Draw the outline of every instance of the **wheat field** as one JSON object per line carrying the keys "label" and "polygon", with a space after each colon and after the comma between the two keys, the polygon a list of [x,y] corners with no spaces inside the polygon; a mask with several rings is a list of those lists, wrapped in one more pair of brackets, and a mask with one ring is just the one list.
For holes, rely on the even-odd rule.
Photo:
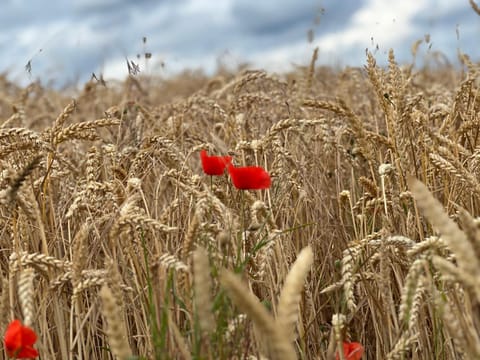
{"label": "wheat field", "polygon": [[[0,327],[2,334],[10,321],[18,318],[38,333],[36,347],[43,359],[343,359],[342,342],[360,342],[366,350],[362,359],[480,359],[480,127],[480,66],[461,53],[461,68],[435,61],[419,68],[412,64],[398,65],[391,50],[387,67],[379,67],[373,54],[367,53],[364,68],[337,69],[315,66],[316,51],[309,66],[281,75],[252,70],[220,71],[212,78],[191,71],[169,80],[138,75],[121,82],[88,81],[82,90],[73,94],[51,90],[35,82],[23,89],[0,77],[0,264],[1,268]],[[228,175],[210,177],[202,173],[199,150],[232,156],[236,165],[259,165],[269,171],[273,183],[267,191],[239,191],[232,185]]]}

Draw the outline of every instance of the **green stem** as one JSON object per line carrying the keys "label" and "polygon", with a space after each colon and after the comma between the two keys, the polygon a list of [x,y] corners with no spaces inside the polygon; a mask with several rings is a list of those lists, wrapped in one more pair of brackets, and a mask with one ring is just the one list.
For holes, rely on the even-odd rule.
{"label": "green stem", "polygon": [[242,248],[244,244],[244,242],[246,239],[245,212],[245,198],[244,191],[246,190],[241,190],[241,195],[242,213],[242,224],[241,243]]}

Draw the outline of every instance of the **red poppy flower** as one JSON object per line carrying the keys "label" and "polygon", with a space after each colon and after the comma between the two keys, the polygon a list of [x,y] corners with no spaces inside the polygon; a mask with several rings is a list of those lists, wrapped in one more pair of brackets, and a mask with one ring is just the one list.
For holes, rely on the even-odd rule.
{"label": "red poppy flower", "polygon": [[4,338],[4,342],[6,350],[8,356],[18,359],[24,358],[28,358],[32,359],[39,356],[38,351],[32,347],[37,340],[37,336],[33,329],[27,326],[22,325],[21,320],[13,320],[8,326],[5,333]]}
{"label": "red poppy flower", "polygon": [[[356,342],[343,342],[343,350],[345,357],[346,360],[359,360],[361,359],[364,352],[364,348],[360,343]],[[340,360],[340,357],[337,350],[336,356],[336,360]]]}
{"label": "red poppy flower", "polygon": [[203,171],[208,175],[222,175],[227,165],[231,162],[232,158],[231,156],[208,156],[206,150],[201,150],[200,154],[202,165]]}
{"label": "red poppy flower", "polygon": [[245,190],[249,189],[253,190],[260,189],[268,189],[271,185],[271,180],[270,176],[267,171],[260,167],[253,166],[245,167],[235,167],[231,164],[228,164],[227,168],[232,180],[234,186],[238,189]]}

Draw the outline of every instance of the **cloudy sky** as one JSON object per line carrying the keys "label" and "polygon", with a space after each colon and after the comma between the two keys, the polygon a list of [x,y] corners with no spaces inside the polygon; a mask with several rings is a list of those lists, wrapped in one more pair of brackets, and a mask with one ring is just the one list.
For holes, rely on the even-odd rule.
{"label": "cloudy sky", "polygon": [[[87,80],[92,72],[104,74],[106,78],[123,78],[127,73],[126,58],[139,63],[142,73],[157,73],[168,76],[187,68],[201,68],[210,73],[214,71],[219,62],[233,68],[246,61],[256,68],[264,68],[270,71],[286,71],[294,64],[307,64],[314,48],[319,47],[319,63],[337,66],[351,65],[360,66],[365,63],[365,48],[374,51],[379,62],[383,61],[389,48],[393,48],[400,62],[411,60],[411,44],[430,33],[430,43],[423,46],[419,61],[437,51],[444,53],[454,63],[458,49],[478,60],[480,56],[478,41],[480,33],[480,17],[471,10],[468,0],[196,0],[55,0],[43,1],[21,0],[2,0],[0,20],[0,72],[7,72],[11,79],[24,83],[39,78],[44,82],[53,81],[57,84]],[[152,57],[146,64],[144,58],[137,60],[137,54],[152,53]],[[313,42],[308,42],[307,34],[310,29],[314,34]],[[25,65],[30,61],[31,73],[25,72]]]}

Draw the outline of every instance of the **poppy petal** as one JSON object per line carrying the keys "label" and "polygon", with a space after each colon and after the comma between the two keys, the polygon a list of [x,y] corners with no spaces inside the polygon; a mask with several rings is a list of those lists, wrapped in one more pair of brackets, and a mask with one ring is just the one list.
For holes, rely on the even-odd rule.
{"label": "poppy petal", "polygon": [[[360,343],[356,342],[343,342],[343,352],[346,360],[361,360],[362,357],[364,352],[364,348]],[[336,360],[337,360],[341,359],[337,350],[336,356]]]}
{"label": "poppy petal", "polygon": [[201,150],[200,155],[203,170],[205,174],[210,175],[217,175],[215,176],[223,175],[225,169],[232,159],[232,157],[228,156],[208,156],[207,151],[205,150]]}
{"label": "poppy petal", "polygon": [[9,355],[14,352],[21,348],[22,344],[22,332],[21,334],[22,325],[19,320],[13,320],[8,326],[5,332],[4,341],[5,347]]}
{"label": "poppy petal", "polygon": [[245,190],[268,189],[271,185],[271,180],[270,176],[267,171],[260,167],[253,166],[249,167],[234,167],[231,163],[227,167],[233,183],[237,189]]}
{"label": "poppy petal", "polygon": [[364,348],[360,343],[356,342],[351,342],[353,343],[349,343],[349,347],[348,351],[349,351],[348,359],[351,360],[360,360],[364,352]]}
{"label": "poppy petal", "polygon": [[37,335],[34,330],[27,326],[23,326],[19,319],[14,319],[8,326],[5,333],[4,338],[4,342],[6,351],[9,357],[20,358],[34,358],[39,356],[38,351],[32,347],[37,339]]}
{"label": "poppy petal", "polygon": [[32,345],[36,342],[37,338],[37,336],[33,329],[25,326],[23,327],[22,328],[22,342],[24,346],[28,345]]}
{"label": "poppy petal", "polygon": [[39,354],[37,350],[30,346],[25,346],[27,347],[23,347],[22,349],[17,355],[18,358],[34,358],[39,356]]}

